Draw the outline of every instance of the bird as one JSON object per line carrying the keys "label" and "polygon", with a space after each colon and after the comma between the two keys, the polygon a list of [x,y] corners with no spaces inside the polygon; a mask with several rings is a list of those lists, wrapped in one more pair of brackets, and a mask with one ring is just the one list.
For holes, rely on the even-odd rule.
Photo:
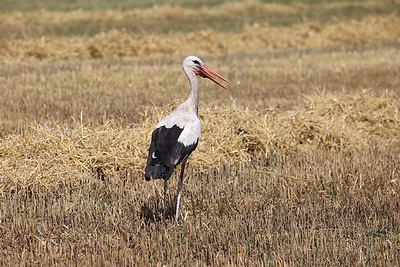
{"label": "bird", "polygon": [[150,181],[152,179],[164,179],[164,200],[163,219],[165,222],[166,216],[168,181],[177,165],[181,164],[181,168],[178,182],[176,204],[175,219],[178,220],[179,216],[179,208],[185,168],[186,163],[190,155],[196,148],[198,144],[200,136],[200,121],[198,117],[198,106],[199,102],[198,91],[198,81],[197,76],[209,79],[224,89],[228,89],[228,87],[217,81],[215,76],[228,84],[232,84],[229,81],[203,63],[203,61],[195,56],[188,56],[183,61],[182,68],[190,83],[190,91],[189,96],[186,101],[181,104],[171,113],[159,121],[151,135],[151,139],[145,171],[145,180]]}

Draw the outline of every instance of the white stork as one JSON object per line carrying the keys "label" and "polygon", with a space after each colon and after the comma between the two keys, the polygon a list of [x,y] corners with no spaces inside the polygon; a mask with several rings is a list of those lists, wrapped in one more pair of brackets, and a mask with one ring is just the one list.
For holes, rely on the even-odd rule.
{"label": "white stork", "polygon": [[164,179],[164,205],[163,218],[165,221],[166,215],[166,200],[168,185],[168,180],[172,174],[174,169],[178,164],[182,164],[178,185],[178,189],[175,218],[178,220],[179,208],[185,164],[190,154],[194,151],[197,146],[200,135],[200,122],[198,118],[198,84],[197,75],[211,80],[223,88],[228,89],[216,80],[212,75],[217,77],[230,84],[230,82],[208,67],[197,57],[193,56],[185,57],[182,65],[185,73],[190,83],[190,93],[188,99],[180,105],[171,113],[162,119],[156,126],[152,134],[147,163],[145,170],[145,178],[148,182],[150,178],[157,179]]}

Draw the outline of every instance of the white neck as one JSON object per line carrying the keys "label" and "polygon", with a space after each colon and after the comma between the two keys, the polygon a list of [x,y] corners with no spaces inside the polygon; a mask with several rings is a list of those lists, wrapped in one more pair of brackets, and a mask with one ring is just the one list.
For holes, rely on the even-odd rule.
{"label": "white neck", "polygon": [[198,105],[199,101],[198,96],[198,81],[196,75],[191,69],[184,66],[183,69],[189,81],[190,85],[190,93],[188,98],[185,102],[188,108],[192,109],[196,114],[197,116],[198,112]]}

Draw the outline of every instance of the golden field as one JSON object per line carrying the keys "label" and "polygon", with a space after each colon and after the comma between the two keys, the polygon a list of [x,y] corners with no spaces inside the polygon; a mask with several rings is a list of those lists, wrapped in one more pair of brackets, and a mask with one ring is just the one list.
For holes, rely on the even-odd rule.
{"label": "golden field", "polygon": [[[400,264],[400,52],[399,3],[395,1],[280,2],[236,1],[209,6],[202,4],[195,6],[161,4],[147,7],[59,10],[46,9],[5,12],[0,13],[2,39],[0,43],[0,100],[2,113],[0,119],[0,265],[214,265],[218,266],[235,265],[378,265],[391,266]],[[188,83],[181,69],[181,62],[186,55],[195,55],[232,82],[231,90],[226,91],[205,80],[201,80],[199,117],[202,123],[202,135],[198,148],[191,156],[183,189],[181,218],[177,223],[173,218],[176,175],[171,178],[169,220],[162,222],[162,181],[145,182],[143,174],[151,132],[158,121],[180,103],[188,95]]]}

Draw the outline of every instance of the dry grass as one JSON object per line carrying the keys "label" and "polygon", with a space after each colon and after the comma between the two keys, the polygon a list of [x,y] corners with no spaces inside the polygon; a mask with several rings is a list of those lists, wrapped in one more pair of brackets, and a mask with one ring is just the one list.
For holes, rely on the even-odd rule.
{"label": "dry grass", "polygon": [[[132,34],[122,31],[106,31],[92,38],[87,36],[38,38],[33,34],[17,41],[12,35],[1,43],[0,84],[0,178],[0,265],[217,265],[326,265],[400,265],[400,243],[400,63],[398,18],[395,13],[390,16],[366,16],[360,21],[347,19],[331,24],[322,21],[304,22],[284,28],[267,25],[242,26],[241,30],[233,32],[201,31],[199,39],[194,40],[195,33],[148,34]],[[172,220],[174,189],[170,192],[169,217],[166,223],[161,222],[163,184],[159,181],[144,182],[143,173],[150,134],[156,122],[175,107],[187,93],[187,83],[179,65],[186,54],[195,54],[234,83],[231,92],[216,89],[214,84],[201,80],[200,113],[202,124],[201,142],[189,161],[182,199],[182,214],[179,224]],[[198,9],[205,16],[239,14],[241,10],[257,9],[262,14],[296,12],[314,7],[301,4],[275,5],[252,2],[240,3]],[[77,12],[62,13],[41,11],[20,14],[21,20],[29,19],[46,28],[46,16],[67,24],[79,17]],[[125,19],[139,10],[81,12],[82,19],[91,21]],[[179,14],[190,17],[191,9],[167,7],[151,15],[149,20],[163,22],[162,14]],[[322,9],[348,8],[354,2],[315,5]],[[17,13],[0,15],[18,26]],[[356,5],[384,5],[389,2],[372,1]]]}

